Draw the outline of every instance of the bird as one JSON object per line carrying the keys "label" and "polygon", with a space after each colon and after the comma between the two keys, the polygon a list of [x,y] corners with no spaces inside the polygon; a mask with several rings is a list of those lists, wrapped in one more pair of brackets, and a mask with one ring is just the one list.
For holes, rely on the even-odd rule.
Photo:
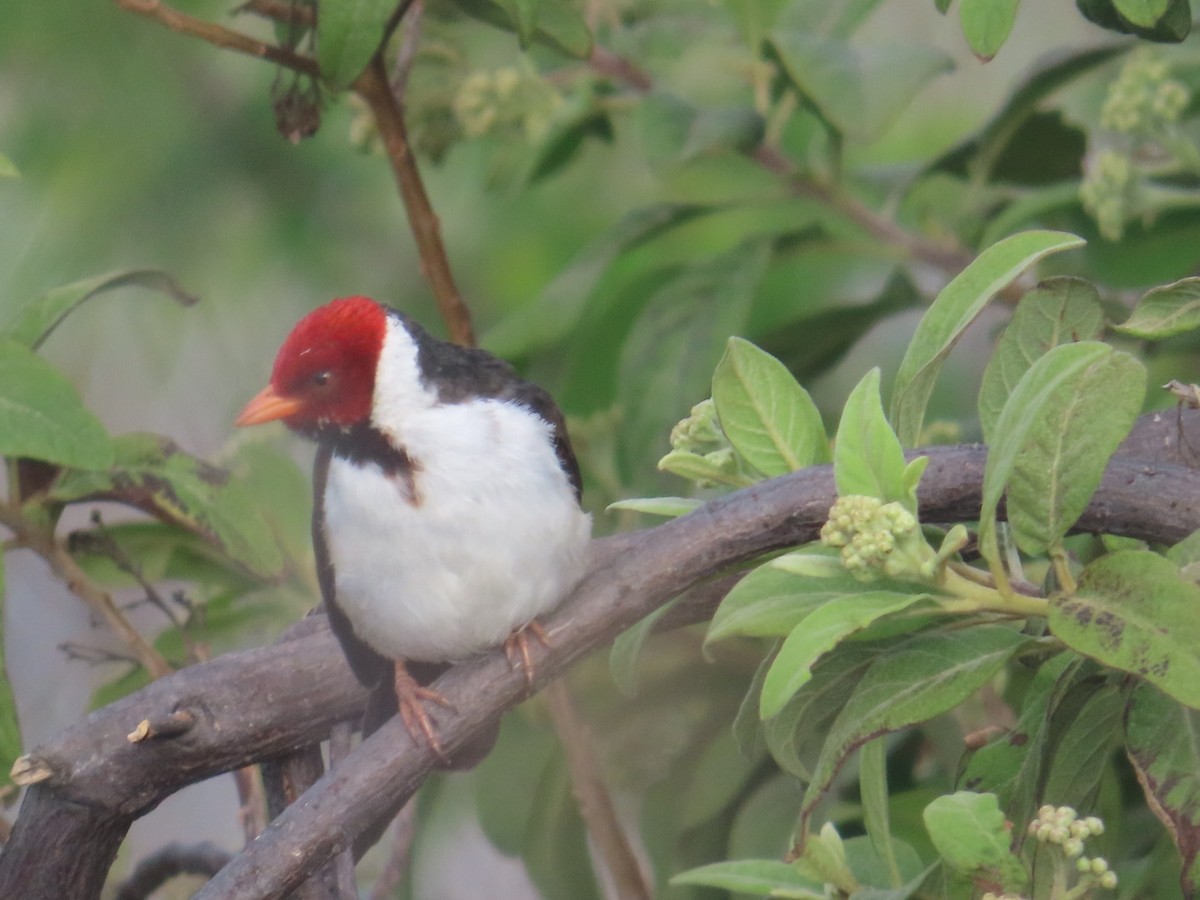
{"label": "bird", "polygon": [[319,585],[331,626],[357,678],[389,708],[378,719],[398,711],[410,735],[447,761],[426,704],[450,706],[444,697],[412,677],[408,664],[455,663],[500,645],[533,685],[530,639],[550,643],[538,620],[556,606],[583,576],[592,518],[581,506],[582,481],[562,412],[544,389],[521,378],[509,364],[486,351],[438,340],[403,312],[363,296],[346,296],[314,309],[298,322],[279,348],[267,386],[247,403],[234,423],[241,427],[277,420],[318,446],[313,469],[313,543]]}

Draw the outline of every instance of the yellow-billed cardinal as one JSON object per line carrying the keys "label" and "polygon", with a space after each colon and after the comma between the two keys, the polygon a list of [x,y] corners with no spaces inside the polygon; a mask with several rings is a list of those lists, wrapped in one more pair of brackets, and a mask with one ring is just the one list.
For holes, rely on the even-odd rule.
{"label": "yellow-billed cardinal", "polygon": [[500,644],[532,677],[526,629],[542,637],[534,619],[553,608],[581,577],[591,519],[580,507],[580,476],[561,413],[545,390],[519,378],[508,364],[485,352],[437,340],[402,313],[361,296],[340,298],[308,314],[293,328],[277,355],[269,385],[244,408],[235,424],[250,425],[278,419],[316,443],[313,537],[320,584],[331,624],[357,677],[369,688],[392,690],[410,734],[423,736],[440,757],[443,751],[423,703],[446,700],[411,678],[404,661],[454,662]]}

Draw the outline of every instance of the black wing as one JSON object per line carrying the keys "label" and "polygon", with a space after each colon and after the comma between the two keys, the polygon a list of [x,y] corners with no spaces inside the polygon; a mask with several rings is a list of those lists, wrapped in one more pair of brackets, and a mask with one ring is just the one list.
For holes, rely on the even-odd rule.
{"label": "black wing", "polygon": [[313,470],[313,500],[312,537],[318,582],[330,624],[355,675],[364,686],[373,690],[381,685],[390,685],[394,668],[393,663],[370,647],[357,636],[349,620],[337,603],[333,568],[324,531],[324,496],[333,447],[327,443],[319,443]]}
{"label": "black wing", "polygon": [[436,339],[414,322],[393,309],[393,314],[402,318],[418,346],[421,368],[428,382],[437,392],[438,399],[444,403],[458,403],[479,396],[515,401],[533,410],[553,427],[554,447],[560,465],[574,489],[577,500],[581,499],[582,484],[579,466],[569,440],[564,416],[548,392],[533,383],[523,380],[508,363],[481,349],[464,347]]}

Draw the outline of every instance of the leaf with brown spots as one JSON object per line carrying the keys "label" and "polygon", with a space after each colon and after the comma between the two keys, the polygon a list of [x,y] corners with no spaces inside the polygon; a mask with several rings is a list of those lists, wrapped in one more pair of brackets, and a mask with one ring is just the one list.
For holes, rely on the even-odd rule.
{"label": "leaf with brown spots", "polygon": [[1170,832],[1183,859],[1181,885],[1184,896],[1195,896],[1200,889],[1200,712],[1182,706],[1148,684],[1140,684],[1133,691],[1126,710],[1125,723],[1126,751],[1139,779],[1150,807]]}
{"label": "leaf with brown spots", "polygon": [[1084,570],[1075,595],[1051,599],[1049,625],[1055,636],[1076,650],[1114,668],[1142,677],[1186,705],[1200,709],[1200,587],[1183,579],[1176,564],[1150,551],[1128,550],[1101,557]]}

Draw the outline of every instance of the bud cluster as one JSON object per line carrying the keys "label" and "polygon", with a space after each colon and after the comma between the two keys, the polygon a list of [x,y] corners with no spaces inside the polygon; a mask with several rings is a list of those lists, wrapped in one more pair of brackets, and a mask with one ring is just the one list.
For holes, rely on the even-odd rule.
{"label": "bud cluster", "polygon": [[1117,885],[1117,875],[1111,870],[1107,861],[1101,857],[1088,857],[1084,855],[1084,844],[1090,837],[1102,834],[1104,830],[1103,822],[1095,816],[1080,818],[1075,810],[1068,806],[1057,807],[1046,805],[1039,809],[1037,816],[1029,825],[1027,833],[1041,844],[1056,846],[1067,860],[1073,860],[1077,871],[1101,888],[1114,889]]}
{"label": "bud cluster", "polygon": [[922,536],[915,516],[897,501],[885,503],[878,498],[861,495],[848,495],[839,498],[830,511],[829,517],[821,532],[820,541],[828,547],[840,549],[842,561],[848,570],[863,580],[870,580],[881,574],[899,578],[930,578],[934,575],[935,555]]}

